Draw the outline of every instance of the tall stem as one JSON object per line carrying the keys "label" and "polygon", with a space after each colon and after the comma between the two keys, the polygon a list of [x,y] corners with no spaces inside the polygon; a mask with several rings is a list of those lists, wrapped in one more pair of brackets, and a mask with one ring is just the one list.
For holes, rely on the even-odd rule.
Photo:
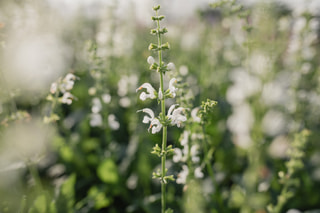
{"label": "tall stem", "polygon": [[[167,126],[163,126],[162,144],[161,169],[161,204],[162,208],[161,213],[165,213],[166,207],[166,183],[164,182],[166,173],[166,156],[167,136]],[[165,104],[165,100],[163,96],[161,99],[161,106],[162,118],[164,118],[166,114]],[[164,94],[163,78],[163,74],[160,70],[159,75],[160,73],[160,89],[162,94]],[[158,53],[159,66],[162,66],[162,50],[160,49],[159,48]],[[161,47],[162,43],[161,38],[161,34],[159,33],[158,34],[158,47]],[[157,20],[157,24],[158,32],[159,32],[160,29],[160,24],[159,20]],[[158,16],[158,12],[156,12],[157,17]]]}

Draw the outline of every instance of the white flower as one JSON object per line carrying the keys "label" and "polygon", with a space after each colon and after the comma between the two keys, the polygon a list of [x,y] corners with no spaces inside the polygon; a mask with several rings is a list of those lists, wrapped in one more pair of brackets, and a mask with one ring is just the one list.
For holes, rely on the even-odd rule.
{"label": "white flower", "polygon": [[62,97],[61,102],[69,105],[72,103],[72,99],[75,97],[69,92],[65,92]]}
{"label": "white flower", "polygon": [[155,59],[151,56],[150,55],[147,59],[148,64],[153,65],[151,64],[155,63]]}
{"label": "white flower", "polygon": [[178,175],[178,177],[176,181],[178,184],[186,184],[187,177],[189,173],[189,170],[187,166],[185,165],[183,165],[182,168],[183,169]]}
{"label": "white flower", "polygon": [[188,131],[184,130],[182,138],[180,142],[182,146],[184,146],[188,145],[189,133]]}
{"label": "white flower", "polygon": [[92,99],[93,106],[92,104],[91,110],[93,113],[97,113],[101,111],[102,107],[102,106],[101,102],[99,98],[96,97]]}
{"label": "white flower", "polygon": [[141,111],[148,114],[149,116],[149,118],[146,114],[144,117],[142,122],[144,123],[148,123],[152,121],[154,118],[154,113],[151,109],[147,108],[145,108],[141,110],[136,111],[139,112]]}
{"label": "white flower", "polygon": [[198,145],[194,144],[196,145],[192,145],[190,149],[190,153],[192,162],[197,163],[200,161],[200,157],[196,155],[198,155],[199,154],[198,149]]}
{"label": "white flower", "polygon": [[54,94],[57,92],[58,84],[55,82],[51,84],[50,91],[53,95]]}
{"label": "white flower", "polygon": [[176,126],[181,127],[182,122],[184,122],[188,119],[185,117],[187,116],[180,114],[186,110],[182,107],[178,107],[177,109],[173,109],[178,105],[176,104],[175,104],[171,106],[168,111],[168,117],[171,121],[171,125],[178,125]]}
{"label": "white flower", "polygon": [[90,116],[90,126],[92,127],[101,126],[103,122],[102,120],[102,116],[100,114],[92,113]]}
{"label": "white flower", "polygon": [[65,91],[69,91],[73,88],[74,84],[75,79],[76,81],[76,76],[73,74],[72,73],[68,73],[63,80],[61,85],[60,90],[64,93]]}
{"label": "white flower", "polygon": [[176,92],[178,89],[174,86],[175,82],[176,84],[177,82],[176,78],[172,78],[169,82],[169,91],[172,97],[174,98],[176,96]]}
{"label": "white flower", "polygon": [[140,95],[140,99],[143,101],[147,99],[148,98],[152,99],[156,98],[156,94],[155,96],[156,92],[155,89],[150,85],[152,84],[146,83],[142,84],[137,90],[136,88],[136,92],[137,92],[142,89],[146,89],[148,91],[146,92],[142,92]]}
{"label": "white flower", "polygon": [[153,135],[154,134],[161,131],[162,125],[158,119],[156,118],[154,118],[151,122],[150,126],[148,130],[150,130],[151,127],[151,131]]}
{"label": "white flower", "polygon": [[108,121],[109,127],[113,130],[118,130],[120,126],[120,123],[116,120],[116,116],[114,114],[110,114],[108,117]]}
{"label": "white flower", "polygon": [[183,154],[182,156],[182,152],[181,149],[177,148],[174,149],[173,162],[177,163],[177,162],[181,161]]}
{"label": "white flower", "polygon": [[197,167],[194,172],[195,177],[198,178],[203,178],[204,176],[203,172],[201,171],[201,167]]}
{"label": "white flower", "polygon": [[194,121],[195,122],[196,122],[200,123],[201,121],[201,119],[198,115],[197,117],[198,110],[199,112],[199,107],[194,108],[191,112],[191,116]]}
{"label": "white flower", "polygon": [[102,95],[102,98],[103,102],[107,104],[111,102],[111,95],[107,93],[106,93]]}
{"label": "white flower", "polygon": [[170,71],[175,69],[175,67],[174,63],[171,62],[167,64],[167,69]]}
{"label": "white flower", "polygon": [[141,110],[138,110],[139,113],[141,111],[146,113],[148,115],[145,115],[142,122],[145,123],[150,123],[150,125],[148,129],[149,132],[150,128],[153,135],[154,134],[160,131],[162,127],[162,125],[158,119],[154,117],[154,113],[151,109],[147,108],[145,108]]}

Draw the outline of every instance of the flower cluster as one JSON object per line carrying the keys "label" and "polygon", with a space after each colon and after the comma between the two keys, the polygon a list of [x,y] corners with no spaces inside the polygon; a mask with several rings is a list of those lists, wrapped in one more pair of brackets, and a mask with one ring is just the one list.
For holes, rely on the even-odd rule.
{"label": "flower cluster", "polygon": [[54,109],[58,103],[70,105],[75,98],[76,100],[75,96],[71,94],[71,90],[73,89],[74,83],[78,78],[78,77],[71,73],[69,73],[63,78],[59,78],[56,82],[52,83],[50,89],[50,93],[47,97],[47,100],[51,102],[51,106],[49,111],[47,115],[44,118],[44,123],[48,123],[59,120],[59,116],[58,115],[54,113]]}
{"label": "flower cluster", "polygon": [[[54,95],[59,96],[59,92],[60,93],[63,95],[59,98],[59,102],[70,105],[75,98],[70,92],[73,88],[75,80],[79,78],[74,75],[75,74],[69,73],[62,79],[57,79],[59,80],[51,84],[50,91],[51,94]],[[47,98],[50,99],[51,95]]]}
{"label": "flower cluster", "polygon": [[194,167],[194,169],[193,174],[195,178],[203,178],[204,176],[201,165],[199,165],[200,161],[199,152],[199,145],[197,144],[191,144],[191,140],[193,141],[197,139],[202,139],[202,135],[191,134],[191,132],[187,130],[185,130],[181,136],[180,140],[181,146],[182,144],[182,149],[178,148],[174,148],[174,152],[173,161],[176,163],[182,162],[185,165],[182,165],[182,171],[179,172],[178,177],[176,181],[179,184],[186,184],[187,180],[187,178],[190,174],[190,168],[185,164],[189,161],[191,162]]}

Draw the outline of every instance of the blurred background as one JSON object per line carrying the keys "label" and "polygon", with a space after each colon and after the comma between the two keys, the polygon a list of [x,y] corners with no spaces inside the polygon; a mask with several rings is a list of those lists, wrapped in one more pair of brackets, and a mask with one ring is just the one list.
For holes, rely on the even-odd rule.
{"label": "blurred background", "polygon": [[[160,212],[160,182],[152,179],[152,174],[160,165],[159,158],[150,154],[153,146],[161,141],[161,135],[147,133],[148,126],[142,123],[143,115],[136,110],[148,107],[158,111],[157,101],[140,101],[136,90],[143,82],[150,82],[156,89],[159,85],[158,74],[150,71],[146,60],[152,53],[148,49],[149,44],[157,39],[149,33],[155,26],[151,19],[153,6],[161,4],[160,13],[166,17],[161,24],[169,30],[162,40],[170,43],[171,49],[164,53],[164,62],[174,62],[176,69],[166,74],[165,86],[173,76],[178,79],[178,96],[175,101],[188,109],[188,120],[183,128],[169,128],[168,143],[178,150],[183,150],[183,140],[197,151],[188,154],[187,160],[169,157],[167,164],[169,170],[179,181],[168,184],[168,205],[176,212],[273,212],[266,206],[280,204],[278,195],[282,195],[283,204],[278,212],[320,212],[320,146],[318,142],[320,123],[320,54],[319,50],[320,16],[320,1],[314,0],[245,1],[183,0],[166,1],[84,0],[0,0],[0,212]],[[207,98],[218,101],[218,105],[206,115],[206,122],[200,124],[191,112],[202,104]],[[189,172],[188,180],[180,180],[187,167]],[[166,104],[170,105],[175,102],[171,98]]]}

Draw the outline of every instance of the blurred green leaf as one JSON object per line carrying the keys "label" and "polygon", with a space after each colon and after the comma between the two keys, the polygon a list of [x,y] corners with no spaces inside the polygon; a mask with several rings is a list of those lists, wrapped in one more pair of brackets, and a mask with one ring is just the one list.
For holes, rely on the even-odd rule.
{"label": "blurred green leaf", "polygon": [[106,159],[98,166],[97,170],[97,174],[100,179],[104,182],[110,184],[115,184],[119,181],[119,177],[116,164],[114,162],[112,159]]}

